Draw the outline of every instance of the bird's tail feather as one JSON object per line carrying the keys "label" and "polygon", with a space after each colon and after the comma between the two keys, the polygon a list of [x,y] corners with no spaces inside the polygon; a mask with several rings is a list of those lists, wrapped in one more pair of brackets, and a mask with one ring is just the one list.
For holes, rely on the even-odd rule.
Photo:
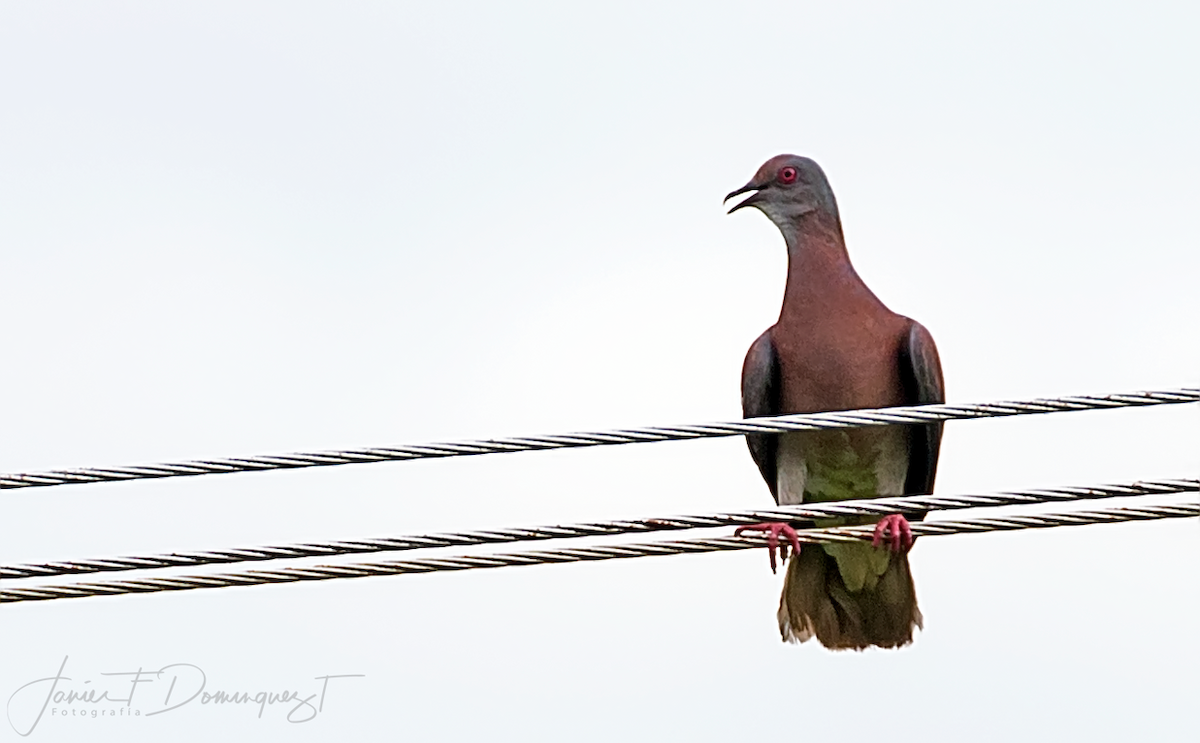
{"label": "bird's tail feather", "polygon": [[[907,554],[892,554],[884,571],[877,580],[854,591],[848,590],[837,560],[818,545],[807,545],[789,561],[778,617],[783,641],[803,642],[814,636],[826,647],[832,649],[863,649],[874,646],[892,648],[910,644],[914,629],[922,627],[922,617],[917,605]],[[877,549],[864,544],[863,549]]]}

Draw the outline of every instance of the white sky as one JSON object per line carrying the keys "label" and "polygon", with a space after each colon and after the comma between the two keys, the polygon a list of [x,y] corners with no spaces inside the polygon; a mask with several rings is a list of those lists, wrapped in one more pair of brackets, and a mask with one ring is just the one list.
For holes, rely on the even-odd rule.
{"label": "white sky", "polygon": [[[780,151],[814,156],[831,176],[855,266],[888,306],[921,320],[938,339],[952,402],[1183,386],[1200,382],[1196,279],[1200,272],[1197,15],[1182,4],[1012,3],[986,13],[940,4],[718,4],[342,3],[290,2],[7,3],[0,14],[0,472],[728,419],[738,415],[738,377],[745,348],[777,315],[786,265],[781,237],[757,212],[725,217],[720,198]],[[281,708],[191,706],[151,718],[43,719],[30,738],[359,740],[727,740],[732,736],[884,736],[891,740],[1194,740],[1200,654],[1200,526],[1181,521],[922,540],[912,558],[927,630],[905,651],[846,654],[780,644],[774,622],[780,582],[759,552],[12,605],[1,608],[0,698],[23,726],[35,705],[13,693],[63,663],[77,690],[113,683],[101,674],[189,662],[205,669],[209,691],[310,690],[318,675],[351,673],[312,723],[288,724]],[[730,440],[5,492],[0,561],[7,563],[749,508],[772,502],[740,440]],[[937,486],[946,493],[1196,475],[1196,405],[949,424]]]}

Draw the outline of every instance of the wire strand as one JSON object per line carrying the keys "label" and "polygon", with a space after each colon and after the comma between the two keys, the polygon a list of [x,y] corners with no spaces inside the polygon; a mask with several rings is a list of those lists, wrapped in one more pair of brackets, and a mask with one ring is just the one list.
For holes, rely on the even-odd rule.
{"label": "wire strand", "polygon": [[987,494],[943,496],[930,495],[891,497],[737,512],[478,531],[402,536],[305,544],[276,545],[234,549],[75,560],[33,564],[0,565],[0,579],[19,579],[147,569],[154,569],[385,552],[532,541],[610,536],[623,534],[747,525],[767,521],[816,520],[843,517],[881,516],[896,513],[916,513],[938,510],[960,509],[1189,492],[1200,492],[1200,479],[1165,479],[1152,481],[1016,491]]}
{"label": "wire strand", "polygon": [[504,453],[683,440],[751,434],[840,429],[868,426],[924,423],[994,417],[1200,402],[1200,388],[1188,388],[1092,396],[1079,396],[961,405],[943,404],[766,417],[733,422],[632,429],[573,434],[462,441],[444,443],[190,461],[133,466],[74,469],[0,475],[0,490],[273,470]]}
{"label": "wire strand", "polygon": [[[751,549],[765,544],[763,537],[742,537],[660,542],[501,554],[467,555],[413,560],[281,568],[271,570],[179,576],[139,580],[35,586],[0,591],[0,604],[5,603],[189,590],[379,576],[592,561]],[[1200,502],[1165,506],[1156,506],[955,521],[920,522],[911,525],[913,534],[918,537],[1111,523],[1200,516]],[[870,540],[873,534],[873,526],[799,530],[798,535],[802,543],[842,543]]]}

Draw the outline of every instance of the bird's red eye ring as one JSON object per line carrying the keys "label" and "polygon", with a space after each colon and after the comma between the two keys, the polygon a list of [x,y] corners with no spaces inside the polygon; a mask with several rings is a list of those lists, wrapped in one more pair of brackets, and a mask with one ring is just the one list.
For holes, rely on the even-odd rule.
{"label": "bird's red eye ring", "polygon": [[798,174],[796,168],[790,166],[786,166],[779,171],[778,176],[779,182],[785,185],[789,185],[793,183],[797,180]]}

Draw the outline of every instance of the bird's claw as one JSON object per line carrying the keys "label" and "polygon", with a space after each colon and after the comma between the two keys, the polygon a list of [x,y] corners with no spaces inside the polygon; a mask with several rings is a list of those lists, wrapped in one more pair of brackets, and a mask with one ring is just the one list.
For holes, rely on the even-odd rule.
{"label": "bird's claw", "polygon": [[[735,531],[735,536],[741,536],[743,532],[752,531],[762,531],[767,532],[767,543],[771,568],[774,574],[777,569],[776,551],[778,551],[783,561],[788,560],[788,544],[790,544],[795,555],[800,552],[800,544],[797,533],[789,524],[782,522],[770,522],[739,527]],[[787,543],[779,544],[779,537],[781,533],[787,538]]]}
{"label": "bird's claw", "polygon": [[872,541],[874,547],[885,547],[898,554],[907,552],[912,547],[914,540],[909,523],[902,514],[893,514],[885,517],[876,524]]}

